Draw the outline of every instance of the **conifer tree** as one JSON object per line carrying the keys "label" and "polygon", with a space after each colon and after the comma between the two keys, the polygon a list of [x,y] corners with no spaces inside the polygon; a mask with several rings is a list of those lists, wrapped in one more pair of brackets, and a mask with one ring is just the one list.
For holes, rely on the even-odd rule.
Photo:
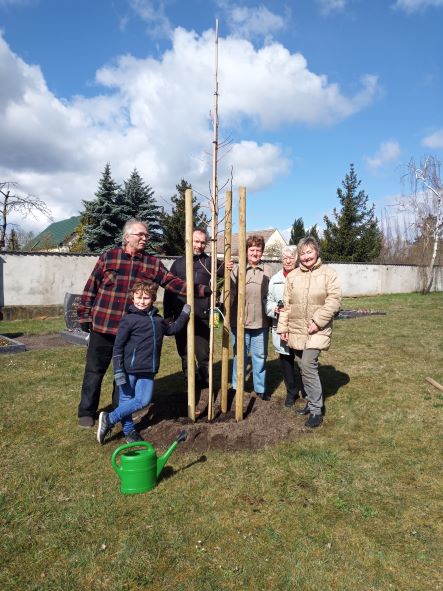
{"label": "conifer tree", "polygon": [[84,228],[84,241],[88,248],[92,252],[101,252],[118,244],[121,242],[121,234],[122,228],[121,219],[116,201],[119,186],[112,178],[110,164],[107,163],[99,183],[97,191],[95,194],[96,199],[91,201],[83,201],[88,224]]}
{"label": "conifer tree", "polygon": [[302,217],[298,217],[300,218],[295,219],[292,226],[290,239],[289,244],[292,245],[297,245],[300,240],[305,237],[305,230],[304,223]]}
{"label": "conifer tree", "polygon": [[321,242],[323,259],[330,261],[363,262],[368,262],[376,259],[380,252],[382,245],[382,233],[378,226],[378,221],[375,215],[375,204],[368,208],[368,197],[363,190],[358,190],[361,182],[357,177],[352,163],[349,172],[342,183],[343,189],[338,188],[337,193],[341,206],[340,212],[334,207],[333,214],[335,221],[331,221],[328,216],[324,216],[324,221],[326,225],[323,238]]}
{"label": "conifer tree", "polygon": [[306,236],[309,236],[313,238],[317,241],[318,244],[320,244],[320,240],[317,224],[314,224],[313,226],[309,228],[306,232]]}
{"label": "conifer tree", "polygon": [[148,228],[149,237],[145,248],[148,253],[157,253],[161,251],[163,243],[161,227],[161,218],[162,210],[155,202],[153,189],[148,185],[144,183],[138,171],[134,169],[129,178],[124,184],[117,196],[117,203],[122,221],[122,226],[129,219],[134,218],[145,222]]}
{"label": "conifer tree", "polygon": [[[171,197],[172,209],[170,214],[164,212],[162,215],[162,227],[164,239],[164,252],[168,255],[183,255],[185,252],[185,191],[192,188],[188,182],[183,179],[176,187],[178,193]],[[200,205],[194,195],[193,200],[193,225],[206,231],[208,224],[208,220],[206,215],[200,211]]]}

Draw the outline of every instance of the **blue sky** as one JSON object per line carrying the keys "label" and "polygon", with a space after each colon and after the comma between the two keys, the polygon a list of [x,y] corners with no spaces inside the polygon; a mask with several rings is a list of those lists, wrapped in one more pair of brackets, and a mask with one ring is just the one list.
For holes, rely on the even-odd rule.
{"label": "blue sky", "polygon": [[[56,221],[79,213],[82,199],[92,199],[107,161],[117,182],[127,178],[135,167],[154,190],[159,204],[166,207],[181,177],[191,182],[205,207],[212,173],[212,130],[214,42],[215,18],[219,18],[219,93],[220,141],[230,138],[230,150],[220,150],[219,185],[224,185],[233,170],[233,188],[244,184],[248,190],[247,229],[290,228],[295,218],[302,217],[306,226],[323,224],[323,216],[339,206],[336,192],[353,162],[362,186],[381,218],[405,189],[400,180],[411,157],[418,161],[427,153],[443,158],[443,0],[302,0],[298,1],[164,0],[0,0],[0,181],[18,181],[20,190],[40,197],[49,205]],[[37,231],[47,226],[46,219],[12,220]]]}

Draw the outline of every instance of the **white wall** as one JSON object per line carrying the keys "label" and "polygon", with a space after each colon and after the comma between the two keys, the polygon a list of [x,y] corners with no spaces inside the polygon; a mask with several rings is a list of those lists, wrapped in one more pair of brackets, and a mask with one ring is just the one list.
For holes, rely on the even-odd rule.
{"label": "white wall", "polygon": [[[23,305],[63,305],[65,292],[81,293],[88,277],[97,259],[93,256],[47,253],[21,254],[1,253],[0,258],[0,307]],[[330,265],[337,270],[344,296],[373,295],[391,293],[406,293],[420,290],[419,268],[412,266],[357,264],[339,264],[335,263]],[[443,266],[435,270],[433,291],[443,291]],[[162,259],[165,265],[169,268],[174,259]],[[279,270],[281,263],[271,263],[275,270]],[[159,300],[161,300],[163,290],[159,290]]]}

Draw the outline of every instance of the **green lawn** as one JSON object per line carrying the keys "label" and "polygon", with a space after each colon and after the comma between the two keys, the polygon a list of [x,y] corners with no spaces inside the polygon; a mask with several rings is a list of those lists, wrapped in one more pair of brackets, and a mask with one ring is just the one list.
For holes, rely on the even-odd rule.
{"label": "green lawn", "polygon": [[[176,453],[169,459],[174,473],[149,493],[127,497],[120,494],[119,483],[109,460],[117,443],[99,447],[94,433],[77,428],[76,414],[85,350],[77,347],[35,351],[0,356],[1,436],[1,546],[0,589],[5,590],[142,590],[207,591],[212,590],[415,591],[443,589],[442,450],[443,393],[424,381],[428,375],[443,384],[443,294],[409,294],[345,300],[343,308],[367,308],[384,311],[387,315],[336,321],[331,350],[321,356],[327,412],[323,426],[294,443],[279,445],[255,452],[188,454]],[[165,342],[160,377],[181,372],[172,338]],[[17,327],[14,323],[0,323],[0,333],[25,333],[59,329],[45,322]],[[278,386],[275,396],[285,396],[278,374],[269,377]],[[111,376],[107,376],[103,391],[109,394]]]}

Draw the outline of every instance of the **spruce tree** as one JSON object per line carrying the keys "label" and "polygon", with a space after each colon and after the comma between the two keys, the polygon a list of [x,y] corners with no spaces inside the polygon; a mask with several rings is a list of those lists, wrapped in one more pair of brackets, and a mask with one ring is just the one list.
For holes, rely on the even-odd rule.
{"label": "spruce tree", "polygon": [[292,245],[297,245],[300,240],[305,237],[305,232],[304,223],[302,217],[298,217],[300,218],[295,219],[292,226],[290,239],[289,244]]}
{"label": "spruce tree", "polygon": [[[161,220],[164,239],[164,252],[168,255],[183,255],[185,252],[185,191],[192,188],[188,182],[183,179],[176,187],[178,193],[171,197],[172,209],[170,214],[163,212]],[[204,212],[200,212],[200,205],[195,197],[193,197],[193,225],[206,231],[208,224],[208,220]]]}
{"label": "spruce tree", "polygon": [[375,205],[368,207],[368,197],[363,190],[358,190],[361,182],[357,177],[352,163],[349,172],[342,183],[343,189],[338,188],[337,193],[341,206],[340,212],[334,207],[333,214],[335,221],[331,221],[328,216],[324,216],[325,228],[322,243],[322,256],[325,260],[349,262],[368,262],[376,259],[380,252],[382,245],[382,234],[378,226],[378,221],[375,215]]}
{"label": "spruce tree", "polygon": [[129,219],[134,218],[144,222],[147,226],[149,235],[145,250],[150,253],[157,253],[161,251],[163,243],[161,227],[161,219],[162,209],[156,203],[153,190],[149,185],[145,184],[138,171],[134,169],[129,178],[124,184],[117,196],[117,203],[122,221],[122,226]]}
{"label": "spruce tree", "polygon": [[96,199],[91,201],[83,201],[85,208],[84,216],[86,214],[88,222],[84,229],[84,241],[88,248],[92,252],[101,252],[118,244],[121,242],[121,236],[122,226],[116,201],[119,185],[112,179],[110,165],[111,164],[107,163],[99,183],[97,192],[95,194]]}
{"label": "spruce tree", "polygon": [[306,236],[309,236],[313,238],[317,241],[318,244],[320,244],[320,240],[317,224],[314,224],[313,226],[309,228],[306,232]]}

